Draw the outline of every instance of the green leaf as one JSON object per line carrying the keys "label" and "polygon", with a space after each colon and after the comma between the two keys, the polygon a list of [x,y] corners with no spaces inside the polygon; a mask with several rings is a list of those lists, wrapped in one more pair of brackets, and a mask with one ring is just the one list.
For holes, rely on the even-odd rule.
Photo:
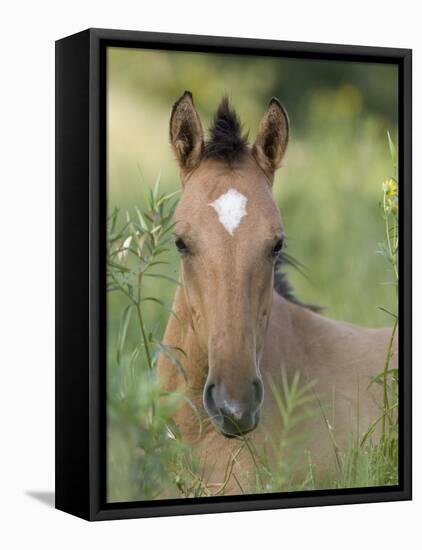
{"label": "green leaf", "polygon": [[160,347],[164,348],[170,352],[177,352],[184,356],[187,359],[187,355],[185,351],[181,348],[180,347],[169,344],[164,344],[162,341],[154,339],[152,333],[150,336],[150,342],[158,347]]}
{"label": "green leaf", "polygon": [[[166,234],[172,230],[175,226],[176,225],[175,223],[171,223],[169,226],[165,227],[165,228],[162,232],[160,236],[161,239],[165,234]],[[165,222],[163,222],[163,225],[165,225]]]}
{"label": "green leaf", "polygon": [[[182,364],[177,357],[176,357],[169,351],[169,347],[156,341],[155,344],[160,351],[181,373],[186,384],[187,382],[187,376],[184,368]],[[172,347],[170,348],[181,352],[182,351],[180,348]]]}
{"label": "green leaf", "polygon": [[155,204],[157,201],[159,191],[159,187],[161,178],[161,169],[156,179],[152,195]]}
{"label": "green leaf", "polygon": [[148,206],[150,211],[155,211],[154,206],[154,198],[153,191],[150,187],[149,191],[148,204]]}
{"label": "green leaf", "polygon": [[119,211],[118,208],[115,207],[112,212],[108,219],[109,231],[110,234],[114,233],[117,221]]}
{"label": "green leaf", "polygon": [[367,388],[368,390],[374,383],[383,385],[385,380],[387,376],[391,375],[396,378],[398,377],[398,370],[397,368],[392,368],[382,372],[372,378]]}
{"label": "green leaf", "polygon": [[166,246],[162,245],[160,245],[160,246],[154,249],[153,256],[155,257],[163,253],[171,251],[170,250],[170,248]]}
{"label": "green leaf", "polygon": [[152,267],[158,265],[169,265],[169,262],[167,261],[160,261],[156,260],[158,261],[154,261],[149,264],[149,267]]}
{"label": "green leaf", "polygon": [[114,268],[115,269],[120,272],[126,273],[130,273],[131,271],[130,269],[126,267],[116,263],[109,260],[108,265],[109,263],[109,266]]}
{"label": "green leaf", "polygon": [[120,231],[116,233],[110,232],[107,238],[108,238],[109,243],[113,243],[117,240],[121,239],[125,236],[130,223],[126,223]]}
{"label": "green leaf", "polygon": [[145,277],[160,278],[181,286],[181,283],[177,280],[171,277],[164,275],[160,274],[146,273],[144,275]]}
{"label": "green leaf", "polygon": [[[181,193],[181,190],[177,190],[177,191],[171,193],[163,196],[159,199],[157,203],[157,207],[171,199],[173,197]],[[176,203],[177,205],[177,202]]]}
{"label": "green leaf", "polygon": [[395,319],[399,319],[398,318],[397,314],[396,314],[381,306],[378,306],[378,309],[382,311]]}
{"label": "green leaf", "polygon": [[138,218],[140,222],[141,228],[145,231],[149,231],[148,225],[147,224],[140,210],[136,207],[135,206],[135,210],[138,216]]}

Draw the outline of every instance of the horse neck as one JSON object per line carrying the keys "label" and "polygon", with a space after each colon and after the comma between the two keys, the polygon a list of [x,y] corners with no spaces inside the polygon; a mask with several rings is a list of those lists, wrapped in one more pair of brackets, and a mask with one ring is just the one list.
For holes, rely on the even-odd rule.
{"label": "horse neck", "polygon": [[338,374],[340,378],[344,377],[341,371],[345,369],[354,370],[358,368],[364,370],[367,374],[371,371],[378,372],[379,362],[385,356],[386,344],[388,337],[392,332],[388,329],[369,329],[341,321],[335,320],[313,312],[307,308],[293,303],[274,293],[270,324],[266,339],[263,368],[272,373],[279,372],[281,367],[292,374],[296,372],[308,380],[333,376]]}

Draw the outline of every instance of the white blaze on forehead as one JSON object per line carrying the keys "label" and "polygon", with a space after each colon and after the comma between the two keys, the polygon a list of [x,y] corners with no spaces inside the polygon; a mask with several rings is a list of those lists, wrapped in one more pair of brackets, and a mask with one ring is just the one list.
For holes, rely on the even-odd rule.
{"label": "white blaze on forehead", "polygon": [[210,204],[216,211],[220,222],[228,232],[232,235],[240,223],[242,218],[247,215],[246,207],[247,199],[244,195],[240,193],[234,188],[230,188],[227,192],[222,195]]}

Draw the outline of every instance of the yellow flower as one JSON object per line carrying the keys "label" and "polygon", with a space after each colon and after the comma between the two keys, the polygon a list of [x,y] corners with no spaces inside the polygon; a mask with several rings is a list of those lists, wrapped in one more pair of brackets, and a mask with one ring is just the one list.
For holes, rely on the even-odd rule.
{"label": "yellow flower", "polygon": [[397,183],[394,179],[390,178],[383,183],[383,189],[386,194],[387,197],[391,199],[398,196],[398,187]]}

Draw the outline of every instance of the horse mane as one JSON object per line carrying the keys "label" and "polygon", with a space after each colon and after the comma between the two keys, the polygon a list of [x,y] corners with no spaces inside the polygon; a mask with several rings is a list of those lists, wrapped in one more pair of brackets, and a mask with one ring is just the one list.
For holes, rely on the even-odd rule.
{"label": "horse mane", "polygon": [[236,112],[230,105],[228,97],[224,95],[214,116],[212,124],[209,130],[209,138],[205,143],[203,156],[206,158],[218,159],[231,164],[241,159],[248,150],[248,141],[247,134],[242,135],[242,126]]}
{"label": "horse mane", "polygon": [[276,292],[287,300],[293,303],[311,310],[317,313],[321,312],[323,308],[317,305],[309,304],[305,304],[295,296],[291,285],[283,268],[287,265],[289,265],[303,274],[303,266],[296,260],[293,257],[282,251],[279,256],[275,264],[274,271],[274,288]]}

